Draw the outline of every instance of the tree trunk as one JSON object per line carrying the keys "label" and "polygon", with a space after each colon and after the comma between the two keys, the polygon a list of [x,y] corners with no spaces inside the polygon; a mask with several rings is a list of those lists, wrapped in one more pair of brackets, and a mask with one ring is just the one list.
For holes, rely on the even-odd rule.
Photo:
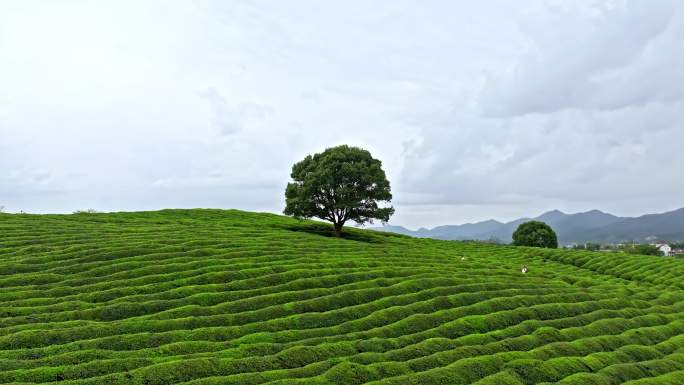
{"label": "tree trunk", "polygon": [[341,223],[334,223],[334,231],[335,237],[341,237],[343,224]]}

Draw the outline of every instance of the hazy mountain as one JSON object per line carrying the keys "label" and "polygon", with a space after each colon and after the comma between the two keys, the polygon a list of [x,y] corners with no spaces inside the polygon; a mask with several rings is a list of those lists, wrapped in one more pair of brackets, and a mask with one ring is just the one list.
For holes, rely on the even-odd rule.
{"label": "hazy mountain", "polygon": [[401,234],[414,236],[418,236],[416,234],[420,232],[420,230],[416,231],[413,231],[405,228],[401,226],[386,225],[381,227],[372,228],[373,230],[377,230],[396,233]]}
{"label": "hazy mountain", "polygon": [[561,244],[590,242],[589,241],[604,243],[627,241],[632,240],[644,243],[649,237],[654,237],[669,240],[684,240],[684,208],[673,211],[659,214],[651,214],[638,217],[620,217],[597,210],[571,214],[567,214],[557,210],[552,210],[534,218],[522,218],[504,223],[494,220],[458,225],[450,225],[440,226],[430,229],[423,228],[413,231],[400,226],[386,226],[373,229],[383,231],[389,231],[414,236],[450,240],[464,240],[469,239],[486,240],[497,239],[504,242],[511,242],[512,234],[519,224],[531,220],[537,220],[549,224],[557,233]]}
{"label": "hazy mountain", "polygon": [[469,223],[461,225],[449,225],[436,227],[430,230],[422,229],[421,233],[428,232],[429,237],[445,239],[452,239],[453,234],[459,234],[460,239],[467,239],[479,236],[482,234],[493,232],[500,228],[504,224],[494,220],[488,220],[483,222]]}
{"label": "hazy mountain", "polygon": [[617,242],[625,240],[632,240],[643,242],[646,238],[653,237],[665,240],[684,240],[684,208],[660,214],[649,214],[634,218],[624,218],[617,222],[590,231],[576,232],[572,235],[578,239],[597,239],[606,242]]}

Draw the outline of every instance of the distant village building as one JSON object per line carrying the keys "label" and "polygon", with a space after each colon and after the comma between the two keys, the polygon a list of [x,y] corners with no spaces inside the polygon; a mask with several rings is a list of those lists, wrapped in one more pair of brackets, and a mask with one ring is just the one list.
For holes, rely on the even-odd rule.
{"label": "distant village building", "polygon": [[655,244],[655,247],[663,253],[663,256],[669,256],[672,250],[668,243],[659,242]]}
{"label": "distant village building", "polygon": [[670,251],[670,255],[679,255],[684,254],[684,248],[675,248]]}

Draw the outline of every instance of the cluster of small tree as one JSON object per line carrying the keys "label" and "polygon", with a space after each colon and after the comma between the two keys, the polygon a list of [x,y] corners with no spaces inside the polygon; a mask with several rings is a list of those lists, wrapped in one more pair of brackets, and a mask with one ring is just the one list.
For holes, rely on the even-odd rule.
{"label": "cluster of small tree", "polygon": [[499,238],[494,236],[491,236],[490,238],[483,242],[493,244],[502,245],[507,244]]}
{"label": "cluster of small tree", "polygon": [[588,242],[584,244],[576,244],[571,246],[570,248],[572,249],[581,250],[598,251],[602,248],[601,244],[590,242]]}
{"label": "cluster of small tree", "polygon": [[623,248],[623,252],[630,254],[647,255],[662,256],[663,254],[656,246],[648,244],[633,244]]}
{"label": "cluster of small tree", "polygon": [[98,213],[100,212],[94,209],[87,209],[85,210],[77,210],[72,213],[75,214],[93,214]]}

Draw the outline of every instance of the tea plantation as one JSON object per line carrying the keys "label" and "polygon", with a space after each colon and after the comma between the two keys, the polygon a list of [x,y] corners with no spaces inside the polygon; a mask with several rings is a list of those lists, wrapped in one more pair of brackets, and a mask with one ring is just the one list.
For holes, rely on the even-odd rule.
{"label": "tea plantation", "polygon": [[[186,385],[263,384],[593,384],[684,384],[684,259],[525,248],[408,238],[392,234],[350,229],[344,239],[331,237],[328,225],[267,214],[216,210],[166,210],[155,212],[59,215],[0,214],[0,384],[182,384]],[[519,272],[522,265],[529,267],[527,275]]]}

